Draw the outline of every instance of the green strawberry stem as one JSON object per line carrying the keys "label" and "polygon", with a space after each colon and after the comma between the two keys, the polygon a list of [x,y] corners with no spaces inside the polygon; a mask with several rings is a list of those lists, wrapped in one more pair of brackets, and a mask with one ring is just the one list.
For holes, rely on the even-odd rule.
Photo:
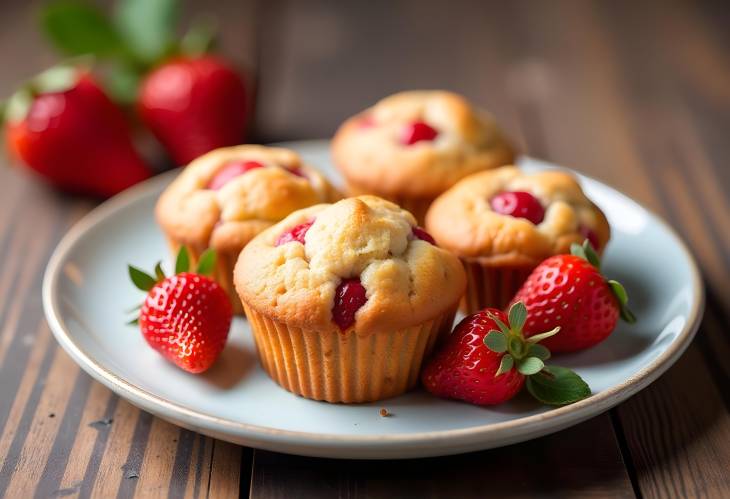
{"label": "green strawberry stem", "polygon": [[[167,277],[162,268],[162,264],[159,260],[155,265],[154,269],[152,273],[148,273],[132,265],[128,265],[128,273],[131,280],[135,287],[144,292],[148,292],[156,285],[164,281]],[[200,256],[195,273],[202,275],[210,275],[215,267],[216,255],[214,249],[208,249]],[[190,271],[190,258],[189,253],[185,246],[181,246],[176,258],[175,269],[175,275]],[[140,313],[141,304],[128,312],[130,313]],[[127,324],[137,324],[138,317],[131,321]]]}
{"label": "green strawberry stem", "polygon": [[521,374],[527,377],[526,385],[529,393],[540,402],[551,405],[566,405],[590,396],[591,392],[590,388],[580,376],[569,369],[556,366],[546,366],[544,361],[550,358],[550,351],[538,342],[557,334],[561,327],[525,339],[522,330],[527,319],[527,309],[522,301],[512,304],[508,313],[509,326],[493,314],[488,313],[488,317],[496,323],[500,330],[490,330],[483,339],[485,346],[494,352],[503,354],[495,378],[515,368]]}
{"label": "green strawberry stem", "polygon": [[489,313],[488,317],[497,324],[500,330],[490,330],[484,338],[484,344],[492,351],[505,354],[502,358],[502,363],[495,376],[497,376],[510,370],[514,365],[521,374],[530,375],[540,371],[544,366],[543,361],[550,357],[550,352],[543,346],[536,347],[537,341],[544,339],[558,333],[560,329],[559,327],[540,335],[538,339],[532,341],[525,339],[522,330],[527,318],[527,310],[523,302],[517,302],[510,307],[508,314],[509,326],[493,314]]}
{"label": "green strawberry stem", "polygon": [[[612,280],[605,280],[614,295],[618,300],[621,319],[630,324],[636,323],[636,317],[628,307],[628,295],[624,287],[618,281]],[[592,246],[590,242],[586,239],[581,246],[575,243],[571,244],[571,254],[579,257],[587,261],[600,271],[601,265],[600,258]]]}

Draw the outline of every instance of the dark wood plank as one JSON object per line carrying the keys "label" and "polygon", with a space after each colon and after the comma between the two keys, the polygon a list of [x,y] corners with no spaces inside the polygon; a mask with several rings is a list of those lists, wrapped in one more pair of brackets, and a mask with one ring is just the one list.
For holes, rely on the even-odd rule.
{"label": "dark wood plank", "polygon": [[[730,152],[730,146],[702,133],[707,127],[730,126],[729,115],[710,111],[730,108],[730,94],[717,86],[717,81],[725,81],[730,73],[730,59],[718,56],[712,37],[691,4],[675,3],[660,11],[644,6],[611,12],[604,9],[602,18],[613,35],[609,41],[623,65],[621,79],[627,95],[628,127],[635,138],[645,171],[655,180],[651,185],[660,200],[661,210],[685,236],[697,255],[708,279],[709,310],[694,344],[676,366],[650,388],[621,406],[618,411],[643,493],[648,497],[687,496],[724,497],[730,484],[726,471],[730,465],[730,452],[722,443],[730,434],[730,418],[728,414],[728,371],[723,355],[730,351],[727,335],[718,325],[729,309],[727,281],[721,277],[730,273],[730,245],[727,238],[730,220],[718,213],[727,213],[727,189],[730,185],[721,165],[712,156]],[[640,44],[630,42],[642,36],[650,19],[657,33]],[[678,51],[662,51],[681,30],[683,43]]]}
{"label": "dark wood plank", "polygon": [[603,415],[568,430],[521,444],[488,451],[441,458],[395,461],[348,461],[297,457],[255,450],[251,497],[255,499],[288,499],[312,497],[422,498],[545,497],[634,497],[620,453],[614,443],[615,438],[607,415]]}
{"label": "dark wood plank", "polygon": [[705,362],[699,349],[691,348],[668,373],[648,389],[619,407],[619,413],[644,497],[726,497],[730,481],[727,475],[728,452],[726,442],[730,441],[730,426],[727,421],[727,409],[719,392],[721,388],[714,383],[707,369],[697,369]]}
{"label": "dark wood plank", "polygon": [[[56,344],[43,318],[40,296],[42,274],[51,252],[68,227],[96,205],[92,201],[59,195],[22,170],[7,168],[8,160],[4,154],[0,159],[0,250],[5,264],[0,269],[0,462],[0,497],[49,497],[66,496],[129,497],[133,495],[167,497],[238,497],[241,476],[247,477],[244,449],[197,435],[150,416],[118,398],[84,374]],[[40,2],[4,1],[0,25],[0,62],[5,69],[0,73],[0,95],[8,96],[21,82],[53,63],[56,58],[34,26]],[[214,8],[200,4],[188,5],[187,19],[201,13],[217,16],[222,33],[220,44],[234,62],[249,69],[249,79],[255,80],[255,2],[219,1]]]}
{"label": "dark wood plank", "polygon": [[[446,12],[442,3],[434,1],[370,2],[331,2],[320,0],[303,3],[290,0],[262,3],[260,21],[263,26],[260,39],[259,93],[257,102],[256,129],[263,140],[329,137],[344,118],[370,105],[380,98],[396,91],[417,88],[447,88],[461,92],[495,112],[503,121],[509,119],[501,114],[506,109],[499,46],[484,43],[489,23],[498,23],[493,13],[500,5],[472,0],[453,3]],[[486,68],[495,68],[489,75],[480,70]]]}

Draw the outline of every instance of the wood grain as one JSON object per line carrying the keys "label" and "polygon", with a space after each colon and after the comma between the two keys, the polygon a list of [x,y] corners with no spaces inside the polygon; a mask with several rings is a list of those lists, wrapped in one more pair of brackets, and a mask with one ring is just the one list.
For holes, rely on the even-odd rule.
{"label": "wood grain", "polygon": [[[0,168],[0,324],[0,497],[237,497],[482,497],[486,495],[521,497],[727,497],[730,493],[729,355],[730,289],[730,180],[728,131],[730,127],[730,11],[726,2],[626,1],[484,2],[473,0],[445,4],[432,0],[370,3],[280,0],[265,2],[228,0],[211,6],[188,1],[190,11],[212,10],[221,22],[223,48],[237,63],[250,68],[258,89],[254,139],[261,142],[329,136],[342,119],[389,93],[406,88],[449,88],[463,93],[492,112],[525,152],[570,166],[612,184],[666,217],[688,242],[700,262],[707,283],[708,312],[695,341],[682,359],[653,385],[611,412],[560,433],[502,449],[446,458],[389,462],[339,461],[303,458],[241,448],[175,427],[131,406],[82,373],[56,345],[43,319],[40,298],[41,274],[53,248],[69,226],[94,206],[94,202],[56,194],[23,172]],[[8,1],[0,18],[1,91],[3,95],[54,59],[31,25],[39,2]]]}
{"label": "wood grain", "polygon": [[[385,498],[392,497],[407,498],[442,497],[476,498],[491,497],[633,497],[633,491],[607,415],[603,415],[568,430],[525,443],[494,450],[451,457],[390,462],[374,461],[344,461],[296,457],[256,450],[251,487],[251,498],[262,499],[352,497]],[[561,463],[552,467],[547,463]]]}

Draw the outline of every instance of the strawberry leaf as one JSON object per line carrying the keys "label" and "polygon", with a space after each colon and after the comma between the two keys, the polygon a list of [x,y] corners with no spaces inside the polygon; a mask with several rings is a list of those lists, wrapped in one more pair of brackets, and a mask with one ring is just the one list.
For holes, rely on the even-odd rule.
{"label": "strawberry leaf", "polygon": [[590,396],[591,392],[589,387],[582,378],[574,372],[566,368],[555,366],[545,366],[541,371],[527,378],[526,386],[530,394],[540,402],[550,405],[564,405],[576,402]]}
{"label": "strawberry leaf", "polygon": [[629,324],[633,324],[637,322],[637,318],[629,308],[623,305],[620,309],[620,315],[621,319]]}
{"label": "strawberry leaf", "polygon": [[175,274],[179,274],[190,270],[190,260],[188,251],[185,246],[181,246],[178,252],[176,260],[175,269]]}
{"label": "strawberry leaf", "polygon": [[73,87],[77,83],[79,75],[79,69],[71,65],[58,65],[44,71],[35,77],[31,83],[33,90],[38,93],[52,93],[65,91]]}
{"label": "strawberry leaf", "polygon": [[174,32],[178,15],[178,0],[123,0],[118,2],[114,17],[114,21],[126,44],[132,51],[138,60],[148,64],[152,64],[158,61],[171,51],[174,41]]}
{"label": "strawberry leaf", "polygon": [[141,309],[142,305],[143,304],[139,304],[127,310],[125,310],[125,313],[133,313],[137,312]]}
{"label": "strawberry leaf", "polygon": [[159,282],[165,279],[166,277],[163,270],[161,266],[161,262],[158,261],[154,269],[157,282]]}
{"label": "strawberry leaf", "polygon": [[210,275],[213,270],[215,265],[216,255],[214,250],[209,248],[201,255],[197,265],[196,273],[203,275]]}
{"label": "strawberry leaf", "polygon": [[583,243],[582,247],[584,251],[587,260],[595,267],[599,270],[601,264],[600,259],[595,250],[587,238]]}
{"label": "strawberry leaf", "polygon": [[609,280],[608,283],[612,291],[619,301],[621,305],[626,305],[628,301],[628,296],[626,291],[624,287],[618,282],[614,280]]}
{"label": "strawberry leaf", "polygon": [[544,346],[540,344],[531,344],[528,349],[528,355],[535,357],[543,361],[548,360],[551,356],[550,351]]}
{"label": "strawberry leaf", "polygon": [[524,302],[518,301],[511,306],[508,313],[508,317],[510,326],[514,331],[521,331],[526,321],[527,317],[527,310]]}
{"label": "strawberry leaf", "polygon": [[33,94],[29,88],[25,87],[20,89],[14,93],[6,103],[3,116],[3,120],[12,123],[17,123],[24,120],[33,102]]}
{"label": "strawberry leaf", "polygon": [[498,353],[502,353],[507,351],[508,342],[505,334],[496,330],[490,330],[485,336],[483,340],[484,344],[488,348],[492,351]]}
{"label": "strawberry leaf", "polygon": [[122,40],[109,18],[100,10],[87,2],[68,0],[62,0],[46,4],[41,12],[40,23],[44,32],[54,46],[62,53],[73,56],[90,54],[100,57],[112,57],[125,53],[125,48]]}
{"label": "strawberry leaf", "polygon": [[588,259],[587,254],[586,256],[585,250],[582,246],[576,243],[572,243],[571,246],[571,254],[587,261]]}
{"label": "strawberry leaf", "polygon": [[621,305],[626,305],[628,301],[628,296],[626,291],[624,287],[617,281],[613,280],[609,280],[608,283],[612,291],[619,301]]}
{"label": "strawberry leaf", "polygon": [[495,374],[495,378],[496,377],[507,372],[511,370],[514,364],[514,359],[510,354],[506,354],[501,358],[500,365],[498,369]]}
{"label": "strawberry leaf", "polygon": [[636,317],[627,306],[628,302],[628,295],[624,287],[618,282],[614,280],[609,280],[607,282],[611,290],[618,300],[619,301],[620,313],[621,319],[628,323],[632,324],[636,322]]}
{"label": "strawberry leaf", "polygon": [[530,376],[535,374],[539,372],[544,368],[544,364],[542,360],[537,357],[528,357],[518,361],[517,366],[517,371],[526,376]]}
{"label": "strawberry leaf", "polygon": [[502,321],[497,316],[490,312],[489,313],[488,311],[487,316],[496,323],[500,330],[500,331],[506,335],[509,335],[511,331],[509,327]]}
{"label": "strawberry leaf", "polygon": [[116,62],[109,65],[108,69],[104,76],[105,87],[116,102],[127,105],[131,105],[135,103],[138,93],[139,84],[142,76],[139,70],[131,64],[126,62]]}
{"label": "strawberry leaf", "polygon": [[154,287],[157,281],[153,277],[141,270],[133,266],[128,265],[128,270],[130,278],[135,286],[139,289],[143,291],[148,291]]}
{"label": "strawberry leaf", "polygon": [[180,43],[180,49],[182,53],[188,56],[194,57],[203,55],[211,49],[215,42],[215,37],[217,29],[216,23],[212,19],[206,18],[194,20],[192,26],[184,35]]}
{"label": "strawberry leaf", "polygon": [[535,344],[558,333],[560,330],[560,326],[558,326],[553,329],[549,331],[531,336],[526,340],[528,343]]}
{"label": "strawberry leaf", "polygon": [[135,326],[139,325],[139,318],[134,318],[127,322],[126,324],[131,326]]}
{"label": "strawberry leaf", "polygon": [[585,240],[582,246],[574,242],[571,246],[571,254],[587,261],[596,268],[600,270],[600,259],[588,240]]}

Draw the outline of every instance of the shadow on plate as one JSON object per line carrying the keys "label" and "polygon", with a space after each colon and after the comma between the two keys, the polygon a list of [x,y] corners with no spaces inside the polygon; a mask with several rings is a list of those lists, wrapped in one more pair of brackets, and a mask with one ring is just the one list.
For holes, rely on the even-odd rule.
{"label": "shadow on plate", "polygon": [[250,373],[255,367],[257,362],[257,358],[255,353],[241,346],[233,344],[228,344],[214,365],[206,372],[201,377],[210,383],[221,389],[229,389],[236,385]]}
{"label": "shadow on plate", "polygon": [[546,364],[562,365],[575,369],[587,367],[596,367],[622,361],[636,356],[651,346],[655,341],[652,331],[644,329],[636,329],[636,325],[629,327],[620,327],[610,337],[600,344],[592,348],[576,353],[555,354]]}

